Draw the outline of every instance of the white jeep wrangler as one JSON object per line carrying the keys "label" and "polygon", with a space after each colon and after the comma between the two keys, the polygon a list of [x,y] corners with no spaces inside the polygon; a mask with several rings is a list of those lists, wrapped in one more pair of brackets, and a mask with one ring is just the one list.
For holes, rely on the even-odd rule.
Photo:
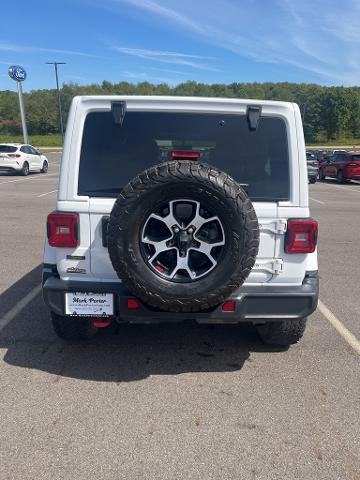
{"label": "white jeep wrangler", "polygon": [[66,339],[89,339],[100,328],[115,322],[165,322],[192,319],[202,323],[225,323],[250,322],[255,325],[263,341],[270,344],[287,345],[297,342],[303,334],[307,316],[316,309],[318,297],[317,222],[309,217],[307,167],[301,117],[297,104],[281,102],[213,98],[105,96],[74,97],[69,114],[63,151],[56,211],[48,216],[43,273],[43,295],[49,308],[56,333]]}

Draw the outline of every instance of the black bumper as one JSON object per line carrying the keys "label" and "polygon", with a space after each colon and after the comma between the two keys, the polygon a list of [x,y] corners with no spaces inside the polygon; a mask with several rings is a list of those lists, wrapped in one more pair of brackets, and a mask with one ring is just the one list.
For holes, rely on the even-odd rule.
{"label": "black bumper", "polygon": [[0,173],[16,173],[20,171],[19,169],[14,169],[16,168],[5,166],[7,167],[0,166]]}
{"label": "black bumper", "polygon": [[113,293],[115,314],[116,318],[122,321],[143,323],[174,322],[189,319],[194,319],[199,322],[208,323],[230,323],[247,322],[260,323],[264,320],[296,319],[308,316],[316,309],[318,300],[319,288],[317,272],[308,272],[301,286],[287,287],[271,285],[258,287],[242,286],[228,298],[236,301],[236,308],[234,312],[224,312],[221,305],[207,312],[195,313],[171,313],[159,311],[140,303],[140,308],[133,310],[127,309],[127,300],[135,297],[120,283],[103,283],[64,281],[58,277],[55,265],[44,265],[43,272],[43,295],[45,303],[51,310],[60,315],[65,315],[65,292]]}

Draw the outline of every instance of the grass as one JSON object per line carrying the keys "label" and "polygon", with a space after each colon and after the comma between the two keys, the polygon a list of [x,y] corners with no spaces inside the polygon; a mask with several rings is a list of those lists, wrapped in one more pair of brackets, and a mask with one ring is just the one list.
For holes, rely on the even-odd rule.
{"label": "grass", "polygon": [[[62,147],[62,139],[61,135],[29,135],[29,143],[36,147]],[[23,143],[23,136],[4,135],[0,135],[0,143]]]}
{"label": "grass", "polygon": [[328,147],[336,146],[340,146],[338,147],[345,146],[359,146],[360,144],[360,139],[358,138],[348,138],[344,137],[342,138],[325,141],[319,141],[315,143],[307,144],[307,147],[315,147],[320,145],[323,146],[330,146]]}

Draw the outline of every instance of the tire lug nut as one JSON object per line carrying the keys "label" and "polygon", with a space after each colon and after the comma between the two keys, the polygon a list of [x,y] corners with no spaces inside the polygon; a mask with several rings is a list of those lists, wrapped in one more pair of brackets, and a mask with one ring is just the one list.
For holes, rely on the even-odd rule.
{"label": "tire lug nut", "polygon": [[180,231],[178,227],[176,225],[173,229],[175,233],[178,233]]}
{"label": "tire lug nut", "polygon": [[187,233],[191,234],[195,231],[194,230],[191,226],[187,231]]}

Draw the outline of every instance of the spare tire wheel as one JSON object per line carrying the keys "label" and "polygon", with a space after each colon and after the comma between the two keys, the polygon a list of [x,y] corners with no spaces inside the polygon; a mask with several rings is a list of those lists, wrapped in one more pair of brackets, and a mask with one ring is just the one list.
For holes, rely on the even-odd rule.
{"label": "spare tire wheel", "polygon": [[243,284],[254,264],[258,252],[259,230],[257,218],[252,203],[240,185],[226,174],[207,164],[184,160],[164,163],[152,167],[137,176],[125,186],[119,195],[111,212],[108,229],[108,250],[114,270],[129,290],[146,304],[165,311],[178,312],[194,312],[208,309],[226,300],[233,291]]}

